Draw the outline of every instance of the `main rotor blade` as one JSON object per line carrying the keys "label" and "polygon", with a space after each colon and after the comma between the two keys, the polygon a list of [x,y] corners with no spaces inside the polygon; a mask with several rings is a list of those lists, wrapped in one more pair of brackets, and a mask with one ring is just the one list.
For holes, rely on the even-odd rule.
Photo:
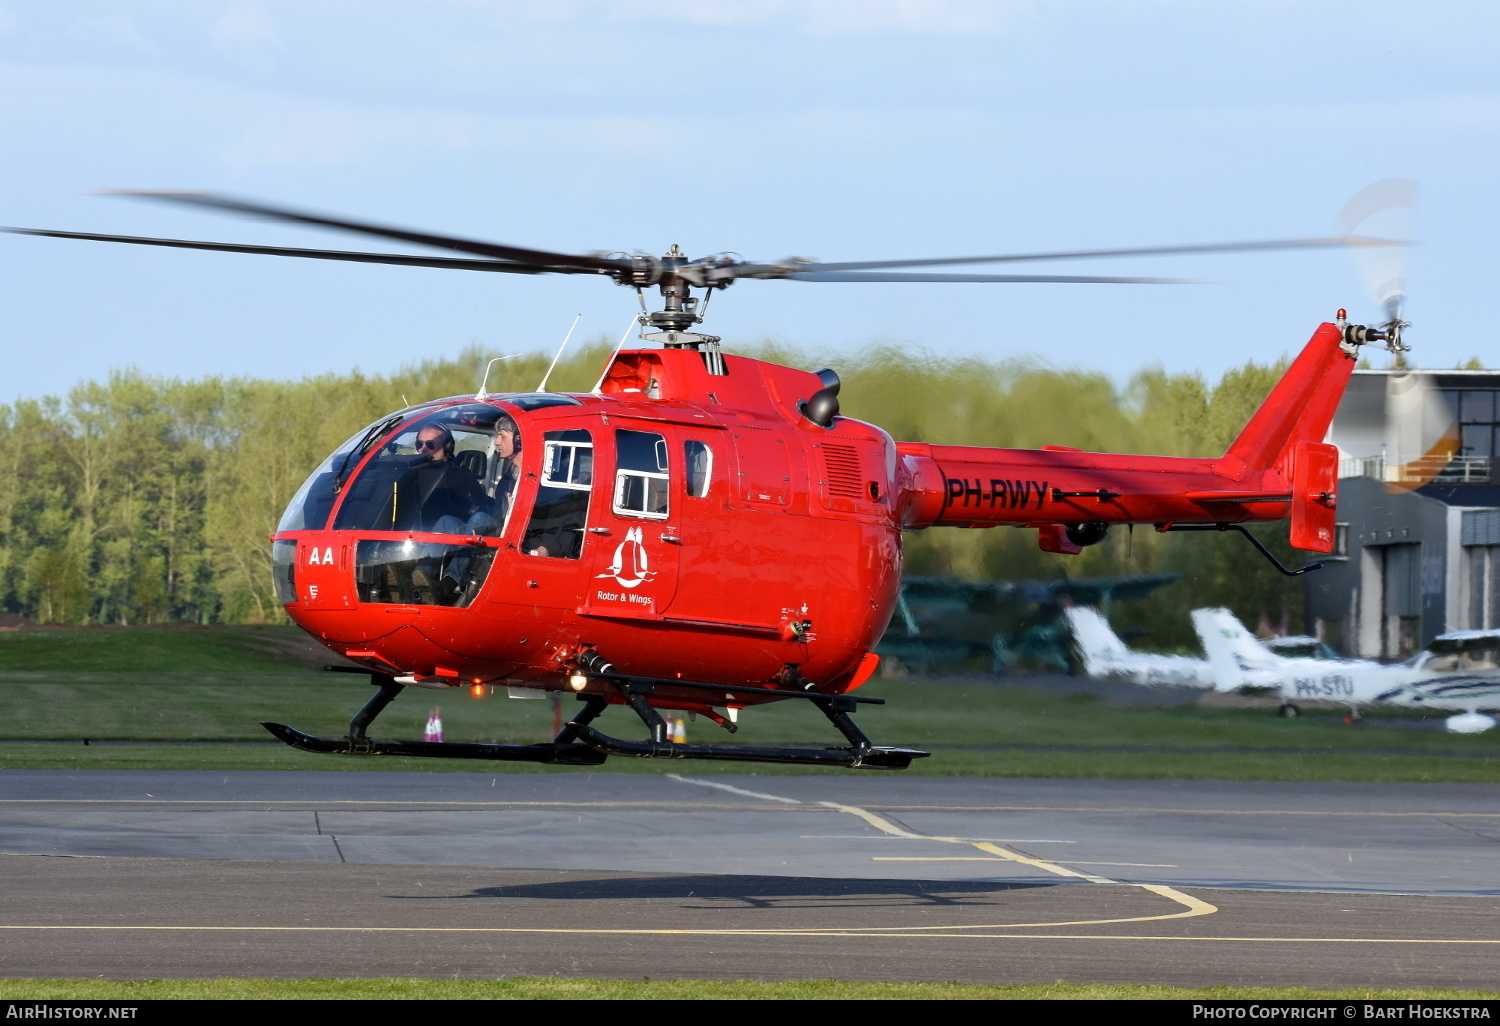
{"label": "main rotor blade", "polygon": [[1064,251],[965,257],[829,263],[815,262],[732,266],[736,277],[778,277],[787,272],[807,271],[824,272],[1004,262],[1019,262],[1135,256],[1156,256],[1219,252],[1238,252],[1347,247],[1378,247],[1407,245],[1405,241],[1349,235],[1232,243],[1187,245],[1080,251]]}
{"label": "main rotor blade", "polygon": [[245,245],[157,238],[138,237],[4,227],[0,231],[26,235],[124,243],[177,248],[306,258],[341,261],[526,274],[558,273],[577,274],[606,272],[523,264],[509,261],[469,259],[408,255]]}
{"label": "main rotor blade", "polygon": [[1003,283],[1174,284],[1207,284],[1203,280],[1150,277],[1117,277],[1038,275],[1011,275],[880,272],[827,272],[818,270],[792,273],[781,276],[789,280],[821,282],[958,282]]}
{"label": "main rotor blade", "polygon": [[314,225],[345,231],[394,239],[548,268],[568,267],[605,272],[630,272],[630,263],[583,255],[562,254],[357,222],[266,205],[208,193],[136,190],[116,190],[107,193],[240,213],[273,220]]}

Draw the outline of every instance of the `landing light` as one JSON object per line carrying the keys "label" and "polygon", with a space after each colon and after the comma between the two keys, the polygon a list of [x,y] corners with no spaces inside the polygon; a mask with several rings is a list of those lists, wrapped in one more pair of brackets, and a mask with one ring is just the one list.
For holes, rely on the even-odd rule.
{"label": "landing light", "polygon": [[588,678],[584,675],[580,673],[574,673],[569,676],[568,681],[569,686],[575,691],[581,691],[588,685]]}

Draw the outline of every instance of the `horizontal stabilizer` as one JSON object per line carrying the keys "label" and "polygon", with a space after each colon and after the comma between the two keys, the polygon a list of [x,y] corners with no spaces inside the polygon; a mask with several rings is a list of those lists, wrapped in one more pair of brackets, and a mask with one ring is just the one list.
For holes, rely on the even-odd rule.
{"label": "horizontal stabilizer", "polygon": [[1294,497],[1292,493],[1276,492],[1209,491],[1190,491],[1186,493],[1186,498],[1191,501],[1201,503],[1217,503],[1244,504],[1270,502],[1281,503],[1292,502]]}

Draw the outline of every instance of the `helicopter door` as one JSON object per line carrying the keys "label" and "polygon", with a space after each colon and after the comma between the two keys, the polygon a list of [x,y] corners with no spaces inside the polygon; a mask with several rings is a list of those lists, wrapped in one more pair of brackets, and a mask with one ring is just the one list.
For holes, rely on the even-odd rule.
{"label": "helicopter door", "polygon": [[[615,470],[608,512],[600,509],[588,529],[594,537],[593,574],[586,608],[597,615],[657,619],[664,612],[676,589],[681,548],[680,511],[673,480],[683,473],[674,459],[672,439],[661,430],[622,429],[615,430]],[[664,425],[652,424],[651,428],[664,429]]]}
{"label": "helicopter door", "polygon": [[785,439],[769,429],[747,424],[737,425],[732,437],[738,463],[732,505],[750,508],[782,510],[789,505],[792,495],[792,481]]}

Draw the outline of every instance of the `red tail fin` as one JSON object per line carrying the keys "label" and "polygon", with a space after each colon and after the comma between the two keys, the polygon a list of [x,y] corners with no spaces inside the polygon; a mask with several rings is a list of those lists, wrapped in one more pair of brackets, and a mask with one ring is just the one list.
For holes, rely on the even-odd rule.
{"label": "red tail fin", "polygon": [[1338,464],[1337,448],[1323,442],[1356,361],[1354,356],[1341,350],[1342,334],[1335,325],[1325,323],[1319,328],[1226,453],[1226,458],[1239,459],[1249,470],[1275,470],[1292,485],[1291,544],[1297,549],[1331,552],[1335,541],[1335,500]]}
{"label": "red tail fin", "polygon": [[1252,470],[1279,469],[1290,476],[1290,461],[1298,442],[1323,442],[1347,382],[1355,366],[1355,358],[1341,350],[1342,334],[1334,324],[1322,324],[1224,455],[1239,460]]}

